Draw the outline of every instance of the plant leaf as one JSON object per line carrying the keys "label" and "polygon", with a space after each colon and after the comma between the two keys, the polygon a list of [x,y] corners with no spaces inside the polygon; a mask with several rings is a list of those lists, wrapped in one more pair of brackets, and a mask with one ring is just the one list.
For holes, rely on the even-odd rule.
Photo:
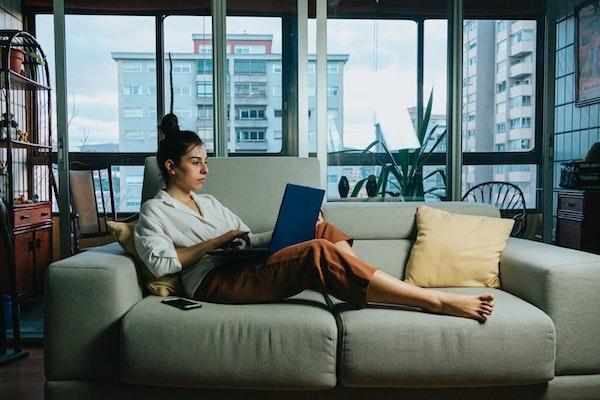
{"label": "plant leaf", "polygon": [[363,185],[367,180],[369,178],[365,178],[363,179],[358,181],[355,186],[352,192],[350,197],[357,197],[357,196]]}

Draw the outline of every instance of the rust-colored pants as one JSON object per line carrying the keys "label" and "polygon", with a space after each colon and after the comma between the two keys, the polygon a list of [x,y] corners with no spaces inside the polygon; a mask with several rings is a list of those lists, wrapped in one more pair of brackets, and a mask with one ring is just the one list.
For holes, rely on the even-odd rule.
{"label": "rust-colored pants", "polygon": [[194,297],[199,300],[217,303],[239,304],[277,301],[294,295],[308,288],[318,289],[323,288],[336,297],[362,308],[366,307],[366,291],[371,278],[376,268],[336,247],[334,243],[346,240],[351,246],[354,240],[326,220],[315,228],[315,239],[287,247],[269,256],[258,256],[242,259],[213,268],[205,277],[196,292]]}

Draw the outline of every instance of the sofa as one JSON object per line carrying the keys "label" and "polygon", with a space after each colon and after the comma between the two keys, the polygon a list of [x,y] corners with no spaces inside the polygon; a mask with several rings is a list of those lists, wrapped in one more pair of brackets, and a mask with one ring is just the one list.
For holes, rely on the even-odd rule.
{"label": "sofa", "polygon": [[[329,295],[311,289],[279,302],[242,305],[205,304],[200,310],[181,311],[160,303],[161,297],[151,295],[144,297],[134,262],[116,243],[101,246],[53,263],[46,272],[44,358],[46,399],[291,399],[600,399],[600,256],[541,243],[511,238],[500,260],[501,288],[440,288],[449,292],[474,294],[489,290],[496,296],[495,312],[484,325],[469,319],[433,314],[407,306],[372,304],[361,310]],[[213,194],[246,222],[253,231],[272,230],[286,182],[320,187],[319,163],[313,158],[271,157],[211,158],[208,179],[202,192]],[[355,238],[354,247],[359,256],[388,273],[401,278],[415,235],[415,213],[419,203],[385,202],[329,202],[324,207],[324,217]],[[478,203],[427,203],[451,212],[499,217],[498,209]],[[163,183],[154,156],[145,161],[142,202],[153,196]]]}

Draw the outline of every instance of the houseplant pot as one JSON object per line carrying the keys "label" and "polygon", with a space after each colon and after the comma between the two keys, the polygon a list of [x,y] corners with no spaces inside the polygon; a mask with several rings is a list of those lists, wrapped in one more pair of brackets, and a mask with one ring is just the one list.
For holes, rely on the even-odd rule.
{"label": "houseplant pot", "polygon": [[22,50],[14,48],[10,48],[10,69],[15,72],[19,74],[21,74],[23,69],[23,63],[25,59],[25,54]]}

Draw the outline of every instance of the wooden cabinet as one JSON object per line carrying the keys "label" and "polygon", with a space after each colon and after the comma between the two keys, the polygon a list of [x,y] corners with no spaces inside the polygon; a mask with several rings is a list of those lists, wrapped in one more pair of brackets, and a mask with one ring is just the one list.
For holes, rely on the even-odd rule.
{"label": "wooden cabinet", "polygon": [[558,190],[557,209],[556,241],[557,245],[577,249],[598,253],[600,253],[600,189],[589,189],[587,190]]}

